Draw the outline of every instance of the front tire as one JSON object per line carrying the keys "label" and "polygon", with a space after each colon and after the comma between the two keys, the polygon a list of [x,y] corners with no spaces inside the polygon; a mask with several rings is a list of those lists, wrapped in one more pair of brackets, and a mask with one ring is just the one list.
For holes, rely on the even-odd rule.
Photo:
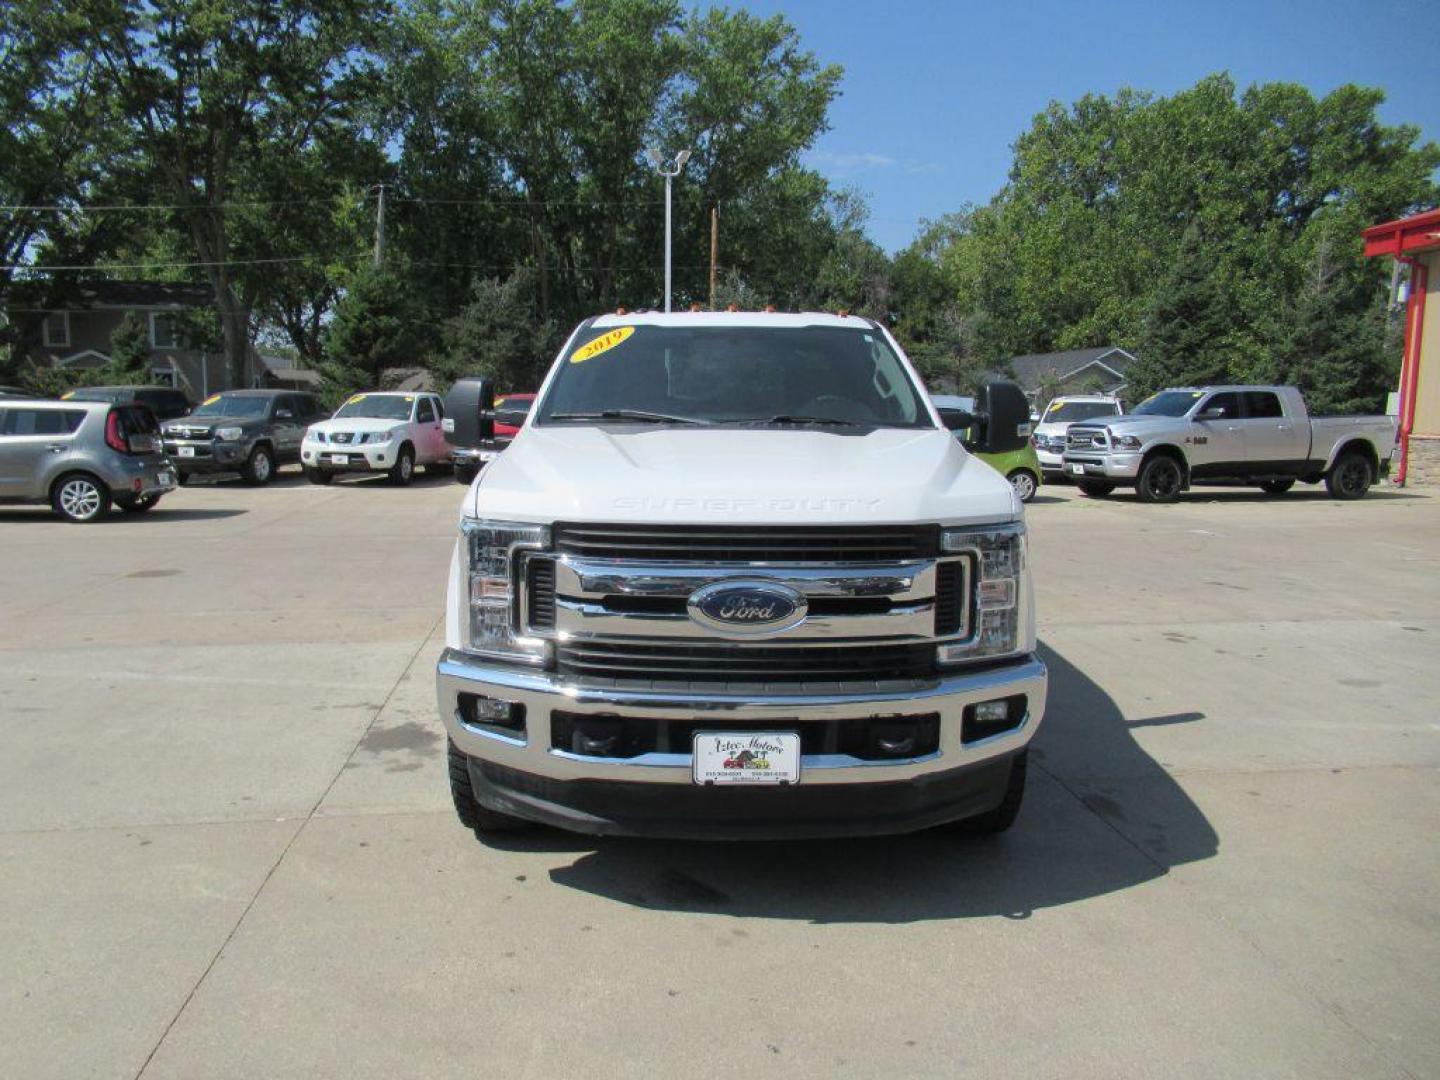
{"label": "front tire", "polygon": [[415,456],[413,448],[408,443],[401,446],[395,465],[390,469],[388,474],[391,483],[400,486],[408,486],[414,478]]}
{"label": "front tire", "polygon": [[242,469],[241,474],[246,483],[257,486],[265,485],[274,477],[275,465],[273,453],[268,446],[260,445],[253,449]]}
{"label": "front tire", "polygon": [[1139,501],[1147,503],[1175,503],[1183,486],[1183,471],[1178,460],[1168,455],[1162,454],[1152,457],[1143,463],[1136,479],[1136,490]]}
{"label": "front tire", "polygon": [[1012,471],[1007,475],[1007,479],[1011,484],[1022,503],[1029,503],[1034,497],[1039,486],[1039,482],[1033,473],[1026,469],[1017,469]]}
{"label": "front tire", "polygon": [[302,470],[305,477],[310,483],[318,485],[328,485],[334,480],[334,474],[325,470],[306,466]]}
{"label": "front tire", "polygon": [[62,477],[52,486],[51,505],[60,516],[74,523],[89,523],[105,517],[111,509],[112,497],[106,485],[96,477],[83,473],[73,473]]}
{"label": "front tire", "polygon": [[450,788],[455,809],[461,824],[474,832],[478,837],[490,833],[513,831],[529,827],[530,823],[520,818],[492,810],[482,805],[475,799],[466,756],[448,739],[447,760]]}
{"label": "front tire", "polygon": [[1079,480],[1078,484],[1079,490],[1089,498],[1102,498],[1108,496],[1114,491],[1116,486],[1113,482],[1101,480]]}
{"label": "front tire", "polygon": [[456,481],[467,486],[471,484],[479,473],[479,466],[472,464],[458,464],[454,464],[453,473]]}
{"label": "front tire", "polygon": [[1363,454],[1353,451],[1347,451],[1341,455],[1332,468],[1325,476],[1326,489],[1331,497],[1340,500],[1353,500],[1361,498],[1367,493],[1373,481],[1373,475],[1369,461]]}

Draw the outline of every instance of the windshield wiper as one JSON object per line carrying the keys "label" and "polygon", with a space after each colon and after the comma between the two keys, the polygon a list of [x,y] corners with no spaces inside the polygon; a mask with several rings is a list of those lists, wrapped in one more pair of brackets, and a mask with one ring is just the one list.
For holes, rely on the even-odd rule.
{"label": "windshield wiper", "polygon": [[828,417],[823,417],[795,414],[780,414],[766,418],[753,418],[742,420],[731,421],[731,423],[775,424],[798,425],[835,426],[866,426],[854,421]]}
{"label": "windshield wiper", "polygon": [[644,422],[687,424],[701,424],[707,421],[692,417],[680,416],[642,410],[622,409],[608,409],[588,412],[565,412],[552,414],[545,419],[553,421],[574,420],[618,420]]}

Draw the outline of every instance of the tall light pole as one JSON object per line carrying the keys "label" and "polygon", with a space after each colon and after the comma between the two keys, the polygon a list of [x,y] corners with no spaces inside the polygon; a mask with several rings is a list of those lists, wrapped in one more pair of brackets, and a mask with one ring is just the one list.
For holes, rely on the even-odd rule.
{"label": "tall light pole", "polygon": [[665,180],[665,200],[664,309],[666,313],[671,313],[671,295],[672,275],[671,252],[671,191],[673,178],[679,175],[691,155],[691,150],[683,150],[678,153],[668,167],[659,149],[650,148],[646,152],[647,157],[654,168]]}

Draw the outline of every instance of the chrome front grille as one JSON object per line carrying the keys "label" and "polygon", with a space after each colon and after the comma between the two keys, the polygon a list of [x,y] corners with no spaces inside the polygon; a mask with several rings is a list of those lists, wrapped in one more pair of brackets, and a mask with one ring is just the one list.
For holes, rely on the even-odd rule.
{"label": "chrome front grille", "polygon": [[555,655],[559,673],[586,679],[658,682],[670,681],[756,684],[779,683],[845,683],[933,677],[935,670],[935,649],[928,645],[839,645],[828,647],[800,643],[787,645],[736,645],[728,643],[678,644],[659,642],[559,642]]}
{"label": "chrome front grille", "polygon": [[1066,449],[1072,451],[1108,450],[1110,446],[1107,431],[1103,428],[1079,428],[1073,427],[1067,432]]}

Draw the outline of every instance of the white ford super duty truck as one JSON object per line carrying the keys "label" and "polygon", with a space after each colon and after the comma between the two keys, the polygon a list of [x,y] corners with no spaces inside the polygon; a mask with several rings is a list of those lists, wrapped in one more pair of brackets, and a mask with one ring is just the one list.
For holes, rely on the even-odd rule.
{"label": "white ford super duty truck", "polygon": [[[536,822],[589,833],[730,838],[896,833],[964,821],[966,828],[999,831],[1013,823],[1024,791],[1027,746],[1043,715],[1048,677],[1037,652],[1023,508],[1005,479],[970,456],[939,421],[917,376],[885,328],[862,318],[801,313],[610,314],[583,322],[564,346],[513,443],[467,490],[448,586],[445,650],[437,668],[438,706],[449,736],[449,783],[460,820],[479,834]],[[1023,447],[1029,406],[1013,383],[982,387],[975,416],[985,450]],[[494,420],[492,386],[479,378],[458,382],[446,402],[456,445],[484,441]]]}
{"label": "white ford super duty truck", "polygon": [[1119,486],[1133,486],[1142,502],[1171,502],[1193,484],[1255,485],[1272,494],[1285,494],[1297,480],[1310,484],[1324,481],[1331,496],[1342,499],[1360,499],[1387,469],[1396,443],[1395,418],[1383,416],[1310,418],[1301,392],[1293,386],[1254,386],[1175,387],[1155,394],[1126,415],[1072,424],[1066,433],[1064,470],[1088,496],[1105,496]]}

